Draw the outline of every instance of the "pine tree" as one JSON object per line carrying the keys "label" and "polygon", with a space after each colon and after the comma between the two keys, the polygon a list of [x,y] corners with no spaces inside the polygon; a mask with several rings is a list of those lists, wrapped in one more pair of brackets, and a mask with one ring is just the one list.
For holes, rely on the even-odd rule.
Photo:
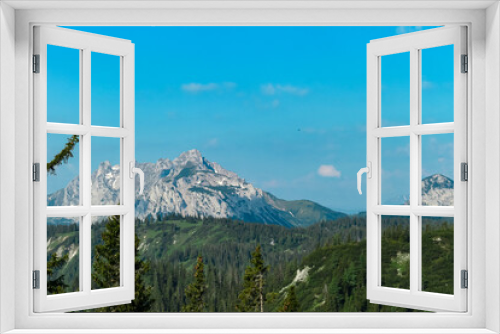
{"label": "pine tree", "polygon": [[95,251],[92,276],[93,287],[98,288],[108,288],[120,286],[120,216],[110,216],[102,234],[102,239],[103,243],[95,246],[94,251]]}
{"label": "pine tree", "polygon": [[[103,244],[95,246],[95,261],[93,265],[93,271],[92,275],[93,283],[97,288],[106,288],[120,286],[120,216],[113,216],[108,219],[105,229],[102,234]],[[135,239],[135,294],[134,299],[131,303],[122,305],[101,308],[93,310],[95,312],[146,312],[150,310],[154,302],[152,296],[152,287],[145,284],[144,277],[150,270],[150,263],[140,259],[138,249],[141,242],[136,234]]]}
{"label": "pine tree", "polygon": [[289,289],[289,290],[286,296],[282,307],[279,312],[300,312],[300,309],[298,300],[296,294],[295,286],[293,284]]}
{"label": "pine tree", "polygon": [[146,312],[150,311],[155,301],[152,295],[152,287],[147,285],[143,279],[150,270],[150,263],[140,259],[138,248],[141,242],[136,234],[135,239],[135,296],[131,303],[106,308],[106,312]]}
{"label": "pine tree", "polygon": [[203,298],[206,291],[205,279],[203,259],[200,255],[197,258],[197,262],[195,266],[194,282],[188,285],[188,286],[185,290],[185,294],[188,304],[184,305],[182,309],[183,312],[204,312],[205,304]]}
{"label": "pine tree", "polygon": [[264,312],[264,304],[266,301],[266,297],[264,293],[265,283],[264,275],[268,272],[269,267],[264,265],[264,261],[261,252],[261,247],[259,244],[252,254],[251,265],[246,268],[244,276],[243,289],[238,296],[239,302],[236,308],[242,312]]}
{"label": "pine tree", "polygon": [[68,140],[64,147],[51,161],[47,163],[47,173],[54,175],[57,173],[55,171],[57,166],[67,162],[69,158],[73,157],[73,150],[76,145],[79,141],[79,135],[72,135]]}
{"label": "pine tree", "polygon": [[57,256],[57,253],[53,253],[50,258],[47,262],[47,288],[48,294],[57,294],[64,293],[68,285],[64,281],[64,274],[57,277],[51,277],[55,275],[57,270],[63,267],[68,261],[68,253],[61,257]]}

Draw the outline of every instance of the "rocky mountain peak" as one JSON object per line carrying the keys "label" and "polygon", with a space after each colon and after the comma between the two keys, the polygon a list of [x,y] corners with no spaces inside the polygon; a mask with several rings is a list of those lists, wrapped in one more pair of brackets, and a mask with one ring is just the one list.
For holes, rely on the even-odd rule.
{"label": "rocky mountain peak", "polygon": [[181,154],[176,158],[173,160],[173,164],[178,167],[191,167],[188,165],[195,166],[199,166],[203,165],[204,159],[201,153],[196,149],[192,149]]}
{"label": "rocky mountain peak", "polygon": [[454,202],[453,197],[454,181],[446,176],[439,174],[436,174],[426,177],[422,180],[422,205],[443,206],[452,206]]}
{"label": "rocky mountain peak", "polygon": [[454,183],[451,179],[441,174],[434,174],[423,179],[422,182],[422,190],[423,192],[427,192],[434,188],[453,189]]}
{"label": "rocky mountain peak", "polygon": [[[160,214],[178,214],[184,216],[226,218],[238,219],[243,221],[286,226],[306,226],[322,220],[333,220],[345,214],[336,212],[310,201],[289,201],[281,200],[247,182],[235,173],[225,169],[217,163],[206,160],[198,150],[194,149],[183,153],[172,161],[168,159],[160,159],[155,163],[136,163],[145,172],[144,194],[136,196],[136,217],[142,219]],[[119,200],[120,173],[118,165],[113,166],[107,161],[102,163],[92,174],[92,205],[116,204]],[[79,189],[71,184],[48,196],[48,206],[62,206],[78,202]],[[138,187],[138,179],[135,186]]]}
{"label": "rocky mountain peak", "polygon": [[98,170],[103,170],[111,168],[111,164],[110,161],[106,160],[106,161],[101,162],[98,167]]}

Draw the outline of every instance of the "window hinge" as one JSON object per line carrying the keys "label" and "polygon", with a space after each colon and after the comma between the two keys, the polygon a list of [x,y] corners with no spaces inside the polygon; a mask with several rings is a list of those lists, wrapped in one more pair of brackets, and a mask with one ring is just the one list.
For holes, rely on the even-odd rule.
{"label": "window hinge", "polygon": [[462,54],[461,57],[461,73],[468,73],[468,55]]}
{"label": "window hinge", "polygon": [[39,182],[40,180],[40,164],[38,163],[34,163],[33,166],[33,171],[32,169],[33,177],[33,181],[35,182]]}
{"label": "window hinge", "polygon": [[468,164],[466,163],[461,163],[461,181],[468,181]]}
{"label": "window hinge", "polygon": [[34,270],[33,273],[33,278],[32,276],[33,282],[33,286],[32,284],[33,289],[40,289],[40,271],[38,270]]}
{"label": "window hinge", "polygon": [[33,73],[40,73],[40,55],[38,54],[34,54],[33,57]]}
{"label": "window hinge", "polygon": [[466,270],[461,270],[461,288],[463,289],[467,289],[468,287],[468,271]]}

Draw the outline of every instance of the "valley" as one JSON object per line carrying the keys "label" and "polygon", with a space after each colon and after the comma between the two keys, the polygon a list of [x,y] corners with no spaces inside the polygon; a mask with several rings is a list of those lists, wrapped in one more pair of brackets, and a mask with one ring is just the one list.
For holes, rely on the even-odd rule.
{"label": "valley", "polygon": [[[235,312],[238,293],[242,285],[243,274],[250,261],[251,253],[257,245],[261,245],[265,263],[270,266],[266,279],[266,291],[276,293],[275,300],[266,304],[266,311],[277,311],[283,302],[289,286],[295,285],[302,311],[317,312],[406,311],[401,309],[371,304],[366,301],[366,219],[361,215],[342,217],[335,221],[326,221],[303,228],[290,228],[222,219],[210,218],[202,219],[171,216],[162,221],[150,220],[136,222],[136,233],[140,241],[138,256],[150,264],[150,269],[144,276],[144,280],[152,289],[153,304],[149,312],[180,312],[185,302],[184,288],[192,282],[196,257],[202,254],[207,278],[206,312]],[[452,270],[453,234],[453,226],[446,219],[425,220],[426,230],[423,237],[424,254],[429,260],[425,263],[427,291],[437,291],[449,293],[453,280]],[[395,217],[384,232],[383,267],[386,286],[406,288],[409,262],[400,263],[401,253],[408,252],[409,227]],[[70,252],[78,231],[75,225],[54,225],[49,228],[50,240],[48,250],[62,255]],[[68,291],[75,291],[78,282],[77,257],[74,253],[69,262],[61,271],[69,285]],[[100,239],[106,221],[93,227],[93,246],[102,243]]]}

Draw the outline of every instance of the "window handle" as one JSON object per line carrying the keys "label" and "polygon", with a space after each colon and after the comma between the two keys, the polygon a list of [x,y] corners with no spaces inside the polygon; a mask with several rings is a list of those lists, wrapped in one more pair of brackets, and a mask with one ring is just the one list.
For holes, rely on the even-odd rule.
{"label": "window handle", "polygon": [[361,168],[357,173],[357,188],[360,195],[362,194],[361,185],[361,178],[363,173],[367,173],[367,178],[370,179],[371,177],[371,162],[367,162],[367,167]]}
{"label": "window handle", "polygon": [[134,166],[135,165],[135,161],[131,161],[129,165],[130,178],[133,180],[136,174],[139,175],[139,185],[140,183],[139,195],[141,195],[143,194],[144,186],[144,173],[141,169]]}

